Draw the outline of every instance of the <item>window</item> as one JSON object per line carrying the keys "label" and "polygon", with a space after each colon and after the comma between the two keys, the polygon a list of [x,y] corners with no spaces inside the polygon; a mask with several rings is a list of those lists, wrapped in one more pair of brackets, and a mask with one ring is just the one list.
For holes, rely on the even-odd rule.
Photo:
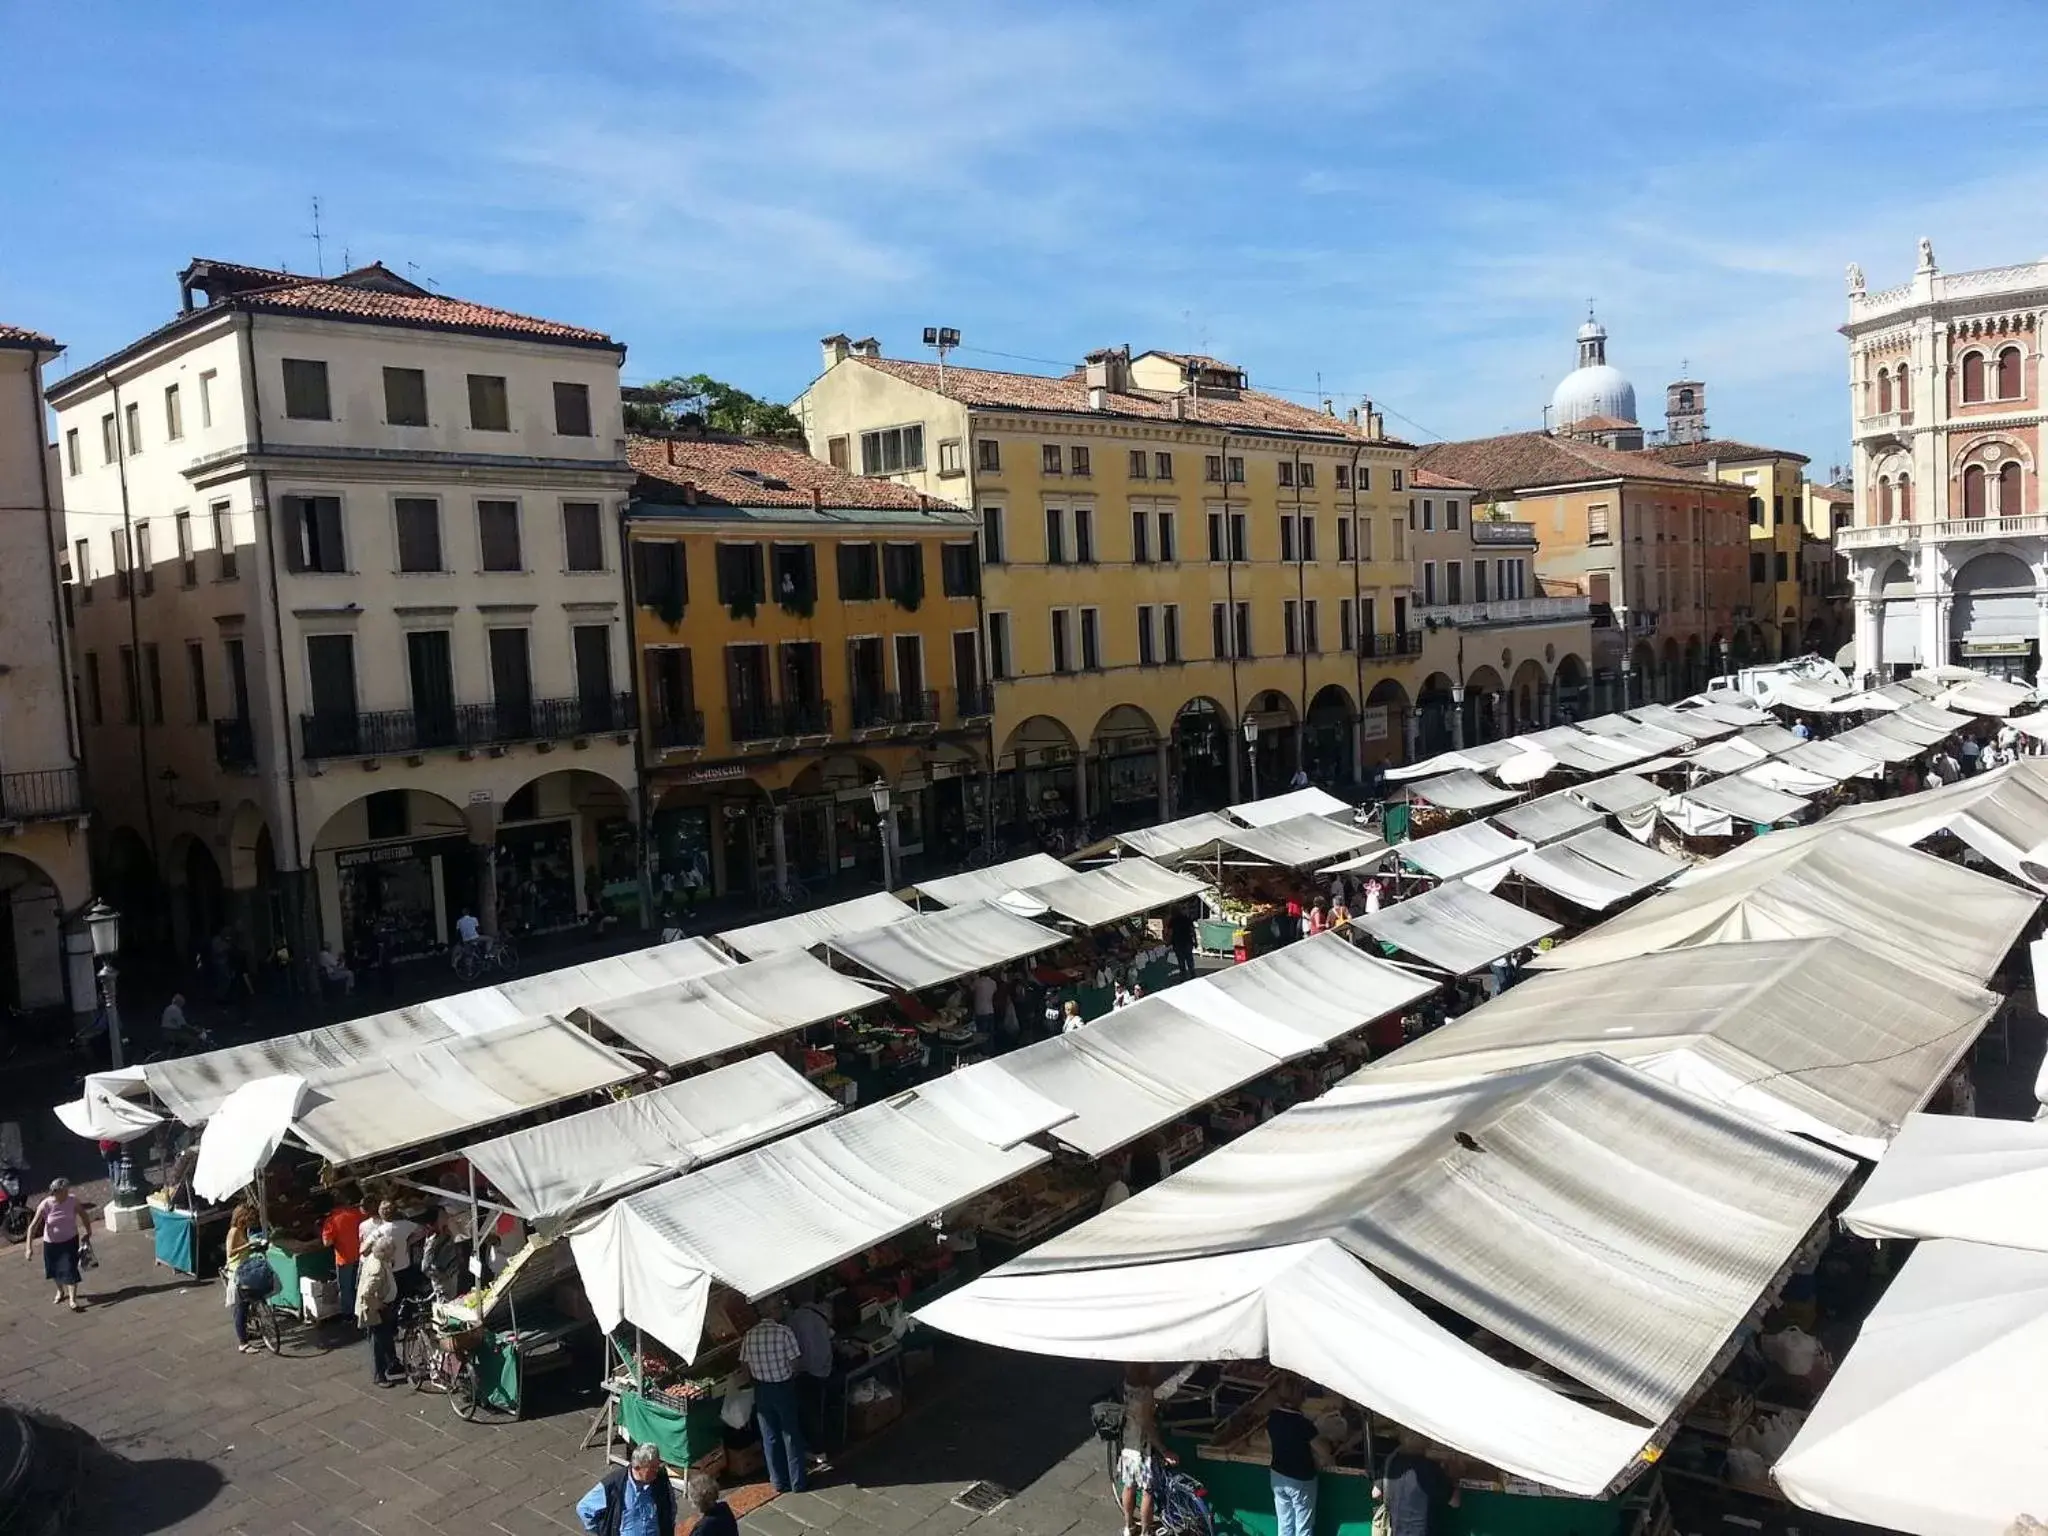
{"label": "window", "polygon": [[1484,558],[1472,561],[1472,600],[1476,603],[1485,603],[1489,600],[1488,593],[1488,563]]}
{"label": "window", "polygon": [[80,441],[78,429],[72,428],[66,430],[65,443],[67,473],[71,476],[77,476],[81,471]]}
{"label": "window", "polygon": [[1247,658],[1253,656],[1250,602],[1240,601],[1235,604],[1234,623],[1236,655]]}
{"label": "window", "polygon": [[501,572],[516,572],[523,569],[518,502],[506,500],[480,500],[477,505],[481,566],[484,571]]}
{"label": "window", "polygon": [[1221,455],[1205,455],[1205,480],[1209,483],[1221,483],[1223,479],[1223,460]]}
{"label": "window", "polygon": [[126,529],[116,529],[112,534],[113,560],[116,579],[116,596],[121,599],[127,599],[131,593],[131,554],[130,535]]}
{"label": "window", "polygon": [[1402,492],[1405,488],[1405,472],[1399,468],[1395,468],[1392,472],[1391,489],[1397,493]]}
{"label": "window", "polygon": [[1005,563],[1005,548],[1004,509],[999,506],[985,506],[982,510],[982,522],[983,564],[988,565],[1000,565]]}
{"label": "window", "polygon": [[1138,659],[1141,666],[1156,665],[1157,653],[1155,646],[1155,608],[1151,605],[1138,605],[1137,612]]}
{"label": "window", "polygon": [[429,425],[425,372],[419,369],[386,366],[382,370],[387,425],[425,427]]}
{"label": "window", "polygon": [[919,424],[866,432],[861,435],[862,473],[866,475],[884,475],[920,470],[924,467],[923,426]]}
{"label": "window", "polygon": [[1971,351],[1962,360],[1962,399],[1964,403],[1974,403],[1983,401],[1985,397],[1985,359],[1981,352]]}
{"label": "window", "polygon": [[199,394],[201,410],[201,424],[204,429],[213,427],[212,390],[217,377],[217,371],[208,369],[199,374]]}
{"label": "window", "polygon": [[2020,465],[2015,461],[2007,461],[2000,468],[1998,474],[1998,510],[2001,517],[2021,516],[2024,512]]}
{"label": "window", "polygon": [[1064,457],[1060,446],[1056,444],[1042,444],[1041,449],[1041,470],[1044,475],[1060,476],[1064,469]]}
{"label": "window", "polygon": [[1130,450],[1128,456],[1128,476],[1134,480],[1145,480],[1149,478],[1149,460],[1147,452],[1143,450]]}
{"label": "window", "polygon": [[103,464],[112,464],[117,457],[119,446],[115,415],[110,412],[103,415],[101,419],[101,434],[103,458]]}
{"label": "window", "polygon": [[1299,606],[1295,600],[1289,599],[1283,602],[1283,653],[1291,657],[1300,654],[1301,650],[1298,629],[1300,619]]}
{"label": "window", "polygon": [[401,497],[394,502],[398,555],[398,570],[403,573],[440,572],[443,568],[438,502],[434,499]]}
{"label": "window", "polygon": [[[1971,519],[1977,519],[1986,516],[1986,478],[1983,466],[1972,464],[1966,469],[1964,475],[1964,517]],[[116,553],[118,565],[120,548],[117,535]]]}
{"label": "window", "polygon": [[1420,531],[1429,532],[1435,531],[1435,506],[1432,499],[1423,499],[1420,504]]}
{"label": "window", "polygon": [[1393,632],[1399,634],[1408,633],[1410,629],[1409,608],[1409,598],[1404,595],[1398,595],[1393,598],[1394,621]]}
{"label": "window", "polygon": [[1421,566],[1423,578],[1421,600],[1424,606],[1434,606],[1437,601],[1437,567],[1435,561],[1424,561]]}
{"label": "window", "polygon": [[1069,470],[1072,475],[1078,477],[1087,477],[1091,475],[1091,450],[1084,446],[1076,446],[1069,449]]}
{"label": "window", "polygon": [[962,475],[965,471],[962,456],[963,443],[958,439],[944,439],[938,443],[938,471],[940,475],[951,477]]}
{"label": "window", "polygon": [[1340,635],[1340,650],[1348,653],[1356,648],[1355,611],[1353,601],[1349,599],[1341,599],[1339,605]]}
{"label": "window", "polygon": [[757,543],[719,543],[716,548],[717,595],[720,604],[742,615],[750,614],[766,596],[765,565],[761,546]]}
{"label": "window", "polygon": [[149,723],[161,727],[165,722],[162,673],[159,646],[154,643],[145,643],[143,647],[143,660],[147,694]]}
{"label": "window", "polygon": [[1055,674],[1064,674],[1073,670],[1070,647],[1070,632],[1071,610],[1053,608],[1050,612],[1050,624],[1052,669]]}
{"label": "window", "polygon": [[1358,631],[1361,638],[1377,634],[1377,601],[1375,597],[1363,597],[1359,601]]}
{"label": "window", "polygon": [[1787,552],[1779,551],[1774,554],[1775,581],[1783,582],[1789,580],[1788,559]]}
{"label": "window", "polygon": [[985,438],[976,440],[977,467],[981,472],[999,473],[1001,469],[1001,452],[999,440]]}
{"label": "window", "polygon": [[74,579],[77,584],[80,602],[89,604],[93,598],[93,579],[90,557],[91,544],[87,538],[79,538],[74,544]]}
{"label": "window", "polygon": [[1295,484],[1295,466],[1292,461],[1283,460],[1277,465],[1278,483],[1282,488],[1292,488]]}
{"label": "window", "polygon": [[1172,453],[1161,451],[1154,453],[1154,479],[1164,482],[1171,482],[1174,478]]}
{"label": "window", "polygon": [[1224,527],[1224,515],[1219,512],[1211,512],[1208,516],[1208,558],[1213,563],[1221,563],[1225,560]]}
{"label": "window", "polygon": [[210,715],[204,650],[201,641],[188,641],[186,647],[193,720],[195,724],[208,724]]}
{"label": "window", "polygon": [[1594,504],[1587,509],[1587,536],[1589,544],[1606,544],[1611,542],[1610,515],[1610,508],[1608,504]]}
{"label": "window", "polygon": [[770,572],[774,596],[779,604],[792,611],[805,615],[814,610],[818,593],[815,550],[811,544],[778,542],[772,545],[770,551]]}
{"label": "window", "polygon": [[141,408],[138,403],[130,402],[124,406],[126,449],[130,456],[142,453],[141,422]]}
{"label": "window", "polygon": [[563,502],[562,511],[567,569],[573,572],[602,572],[605,568],[605,552],[601,506],[593,502]]}
{"label": "window", "polygon": [[1447,531],[1456,532],[1460,530],[1460,519],[1461,511],[1460,504],[1454,500],[1446,500],[1445,505],[1445,521],[1444,526]]}
{"label": "window", "polygon": [[1500,559],[1497,563],[1496,596],[1503,599],[1519,599],[1527,596],[1527,563],[1521,559]]}
{"label": "window", "polygon": [[1007,612],[994,612],[987,615],[988,634],[987,639],[989,673],[992,679],[1006,679],[1011,676],[1010,617]]}
{"label": "window", "polygon": [[1055,507],[1046,509],[1046,564],[1066,564],[1065,521],[1065,510]]}
{"label": "window", "polygon": [[1349,490],[1350,484],[1351,465],[1339,463],[1335,466],[1333,471],[1335,488],[1339,490]]}
{"label": "window", "polygon": [[1304,652],[1311,655],[1320,653],[1319,617],[1319,600],[1309,599],[1302,604],[1302,642]]}
{"label": "window", "polygon": [[690,650],[679,645],[647,648],[645,662],[649,703],[656,746],[694,744],[701,739]]}
{"label": "window", "polygon": [[1904,474],[1900,474],[1897,485],[1897,496],[1898,516],[1901,521],[1911,521],[1913,516],[1912,507],[1910,477]]}
{"label": "window", "polygon": [[96,653],[88,652],[85,656],[85,679],[88,714],[92,724],[96,726],[104,723],[103,697],[99,658]]}
{"label": "window", "polygon": [[244,720],[249,718],[249,691],[244,641],[239,637],[230,637],[223,641],[230,687],[230,702],[233,707],[233,719]]}
{"label": "window", "polygon": [[1247,535],[1248,522],[1247,515],[1243,513],[1231,513],[1230,518],[1230,540],[1231,550],[1230,557],[1233,562],[1242,563],[1248,559],[1247,550],[1248,546]]}
{"label": "window", "polygon": [[948,543],[941,546],[942,591],[948,598],[970,598],[976,595],[978,587],[974,547],[972,543]]}
{"label": "window", "polygon": [[1347,562],[1353,560],[1353,521],[1348,518],[1340,518],[1338,522],[1338,561]]}
{"label": "window", "polygon": [[154,576],[151,527],[147,521],[139,521],[135,526],[136,572],[139,594],[146,597],[154,594]]}
{"label": "window", "polygon": [[377,791],[365,796],[366,835],[373,840],[405,837],[410,834],[409,803],[404,791]]}
{"label": "window", "polygon": [[180,387],[174,383],[164,389],[165,419],[165,435],[167,441],[176,441],[184,436]]}
{"label": "window", "polygon": [[192,541],[191,515],[189,510],[178,510],[174,515],[174,534],[178,561],[180,565],[182,585],[189,589],[197,585],[197,564]]}
{"label": "window", "polygon": [[[1371,467],[1366,465],[1360,465],[1357,471],[1357,489],[1361,492],[1369,492],[1371,488]],[[1399,489],[1398,485],[1394,488]]]}
{"label": "window", "polygon": [[1101,666],[1099,623],[1099,609],[1089,607],[1080,610],[1081,663],[1083,670],[1099,670]]}
{"label": "window", "polygon": [[842,601],[872,601],[880,598],[880,566],[878,549],[873,543],[840,543],[837,554],[839,594]]}
{"label": "window", "polygon": [[1096,559],[1093,534],[1093,510],[1086,507],[1078,507],[1073,510],[1076,561],[1083,564],[1094,564]]}
{"label": "window", "polygon": [[1316,540],[1316,525],[1313,517],[1304,515],[1300,520],[1299,528],[1300,544],[1300,559],[1306,563],[1312,563],[1317,559]]}
{"label": "window", "polygon": [[1876,380],[1876,410],[1878,414],[1889,414],[1892,409],[1892,382],[1889,368],[1879,368]]}
{"label": "window", "polygon": [[1131,514],[1132,532],[1132,558],[1134,563],[1142,564],[1150,562],[1150,518],[1147,512],[1135,509]]}
{"label": "window", "polygon": [[291,419],[330,420],[331,412],[327,364],[323,361],[285,358],[282,365],[286,416]]}
{"label": "window", "polygon": [[907,611],[915,611],[924,596],[923,546],[913,543],[890,543],[883,548],[883,572],[884,594]]}
{"label": "window", "polygon": [[1784,519],[1784,499],[1782,495],[1773,496],[1772,507],[1772,526],[1781,526]]}
{"label": "window", "polygon": [[1229,482],[1235,484],[1241,484],[1245,482],[1245,464],[1242,457],[1232,456],[1227,459],[1227,477]]}
{"label": "window", "polygon": [[1178,605],[1165,605],[1161,608],[1162,648],[1163,659],[1168,663],[1178,663],[1181,659],[1180,626]]}
{"label": "window", "polygon": [[2017,399],[2023,394],[2022,373],[2022,355],[2019,347],[2006,347],[1999,352],[1997,368],[1997,392],[2000,399]]}
{"label": "window", "polygon": [[834,468],[845,471],[850,469],[850,451],[849,438],[845,435],[839,435],[828,438],[828,461]]}
{"label": "window", "polygon": [[1751,526],[1760,527],[1764,525],[1764,517],[1763,502],[1759,496],[1752,495],[1748,499],[1748,521]]}
{"label": "window", "polygon": [[1314,489],[1316,483],[1314,462],[1304,462],[1299,465],[1299,480],[1301,489]]}
{"label": "window", "polygon": [[1282,515],[1279,520],[1281,560],[1286,563],[1296,561],[1296,519],[1291,515]]}
{"label": "window", "polygon": [[552,385],[556,435],[582,437],[592,437],[592,420],[588,385],[577,382],[554,381]]}
{"label": "window", "polygon": [[1174,512],[1162,510],[1156,514],[1157,534],[1157,558],[1160,563],[1175,563],[1177,559],[1175,516]]}
{"label": "window", "polygon": [[680,619],[688,600],[687,571],[683,545],[679,540],[636,540],[632,543],[633,577],[636,604],[654,609],[674,622]]}
{"label": "window", "polygon": [[1763,551],[1751,552],[1749,559],[1749,579],[1752,585],[1759,585],[1767,580],[1766,565],[1766,556]]}
{"label": "window", "polygon": [[[1391,557],[1396,563],[1408,559],[1406,533],[1408,525],[1397,517],[1391,524],[1392,534],[1392,550]],[[1369,520],[1365,526],[1368,547],[1364,558],[1371,559],[1370,536],[1371,526]]]}
{"label": "window", "polygon": [[467,389],[472,430],[503,432],[510,430],[507,382],[504,376],[480,375],[467,375]]}
{"label": "window", "polygon": [[238,573],[238,555],[233,533],[229,502],[222,501],[211,504],[210,511],[213,538],[218,560],[218,580],[236,580]]}
{"label": "window", "polygon": [[1212,615],[1212,655],[1221,660],[1230,656],[1229,635],[1228,604],[1214,601],[1211,605]]}
{"label": "window", "polygon": [[347,570],[343,536],[341,499],[335,496],[285,496],[283,500],[287,568],[294,572],[342,573]]}
{"label": "window", "polygon": [[1463,562],[1455,560],[1446,561],[1444,569],[1445,590],[1445,599],[1448,604],[1457,604],[1463,602]]}

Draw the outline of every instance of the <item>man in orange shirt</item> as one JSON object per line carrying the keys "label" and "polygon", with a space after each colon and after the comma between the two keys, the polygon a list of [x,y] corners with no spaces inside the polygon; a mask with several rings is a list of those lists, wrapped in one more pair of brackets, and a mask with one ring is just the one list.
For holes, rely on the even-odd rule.
{"label": "man in orange shirt", "polygon": [[352,1185],[344,1184],[336,1190],[336,1204],[322,1222],[321,1239],[334,1252],[341,1305],[341,1317],[354,1319],[360,1249],[360,1229],[367,1216],[361,1205],[359,1191]]}

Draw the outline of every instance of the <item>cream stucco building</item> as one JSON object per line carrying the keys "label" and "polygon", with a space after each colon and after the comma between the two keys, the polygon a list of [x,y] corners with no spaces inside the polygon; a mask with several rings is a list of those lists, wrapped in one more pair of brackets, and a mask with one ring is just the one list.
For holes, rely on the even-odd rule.
{"label": "cream stucco building", "polygon": [[462,908],[530,930],[572,924],[591,901],[636,902],[634,717],[619,581],[619,518],[628,489],[618,379],[624,348],[602,334],[433,294],[376,265],[325,280],[202,260],[180,275],[182,307],[164,326],[51,386],[76,633],[78,693],[105,885],[126,910],[160,915],[153,938],[182,960],[225,924],[252,947],[420,953],[446,943]]}

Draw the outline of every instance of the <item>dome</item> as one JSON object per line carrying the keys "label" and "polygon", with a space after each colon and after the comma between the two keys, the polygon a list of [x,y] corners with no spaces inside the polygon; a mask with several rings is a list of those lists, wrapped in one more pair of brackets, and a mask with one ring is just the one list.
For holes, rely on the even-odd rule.
{"label": "dome", "polygon": [[1577,334],[1577,339],[1582,342],[1593,340],[1605,340],[1607,335],[1603,326],[1589,314],[1589,318],[1580,328]]}
{"label": "dome", "polygon": [[1603,363],[1580,367],[1565,377],[1556,388],[1551,399],[1550,422],[1551,430],[1561,430],[1588,418],[1605,417],[1633,424],[1638,420],[1635,394],[1632,384],[1616,367]]}

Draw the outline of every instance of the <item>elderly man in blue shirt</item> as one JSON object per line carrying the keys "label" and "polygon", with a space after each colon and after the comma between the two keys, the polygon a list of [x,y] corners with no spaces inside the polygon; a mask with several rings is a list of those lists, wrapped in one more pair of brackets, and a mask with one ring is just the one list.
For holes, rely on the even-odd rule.
{"label": "elderly man in blue shirt", "polygon": [[578,1503],[575,1509],[585,1531],[595,1536],[673,1536],[676,1526],[676,1501],[661,1456],[652,1443],[636,1446],[626,1467],[614,1467]]}

